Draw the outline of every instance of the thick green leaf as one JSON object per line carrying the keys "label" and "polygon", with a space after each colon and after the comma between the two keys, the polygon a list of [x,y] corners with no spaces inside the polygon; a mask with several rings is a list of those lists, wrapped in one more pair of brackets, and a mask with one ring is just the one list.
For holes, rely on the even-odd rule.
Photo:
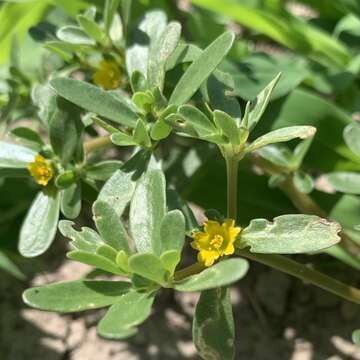
{"label": "thick green leaf", "polygon": [[157,87],[163,90],[164,85],[165,73],[165,65],[168,58],[174,51],[177,46],[180,39],[181,31],[181,27],[180,23],[176,22],[170,22],[166,27],[160,37],[150,48],[148,64],[148,80],[149,88]]}
{"label": "thick green leaf", "polygon": [[261,117],[266,109],[270,99],[270,97],[274,89],[280,78],[281,74],[278,74],[257,96],[255,100],[251,102],[251,106],[248,114],[248,118],[244,120],[246,123],[246,125],[244,124],[250,131],[255,128]]}
{"label": "thick green leaf", "polygon": [[121,0],[120,7],[121,7],[121,11],[120,11],[123,23],[124,23],[125,32],[126,32],[130,19],[131,16],[132,0]]}
{"label": "thick green leaf", "polygon": [[97,228],[103,240],[112,247],[117,250],[123,250],[126,254],[130,254],[129,243],[128,244],[129,239],[127,233],[121,221],[119,216],[113,208],[106,202],[99,200],[97,200],[93,205],[94,220]]}
{"label": "thick green leaf", "polygon": [[73,57],[73,52],[77,52],[80,51],[86,53],[90,53],[93,51],[93,47],[88,45],[82,45],[74,44],[58,41],[50,41],[44,44],[44,48],[49,50],[60,56],[64,61],[69,62]]}
{"label": "thick green leaf", "polygon": [[326,172],[337,170],[343,166],[349,166],[349,161],[359,159],[348,149],[342,137],[343,128],[352,121],[350,116],[332,102],[308,91],[295,89],[283,102],[279,102],[276,106],[269,108],[265,115],[266,119],[260,124],[259,128],[262,132],[266,131],[261,126],[268,124],[273,130],[295,125],[308,125],[316,127],[317,132],[304,164],[320,170]]}
{"label": "thick green leaf", "polygon": [[220,131],[229,139],[230,143],[234,146],[240,145],[240,141],[239,130],[235,121],[233,118],[224,112],[219,110],[215,110],[213,114],[214,114],[214,121]]}
{"label": "thick green leaf", "polygon": [[120,49],[122,46],[124,41],[123,36],[123,25],[121,19],[121,17],[117,14],[115,14],[113,18],[113,19],[109,33],[109,36],[112,42],[115,47]]}
{"label": "thick green leaf", "polygon": [[154,10],[146,13],[140,21],[130,38],[130,45],[126,52],[126,67],[129,75],[131,76],[134,71],[139,71],[145,78],[147,75],[147,71],[149,52],[149,48],[152,43],[156,43],[165,29],[167,20],[166,14],[163,12],[158,10]]}
{"label": "thick green leaf", "polygon": [[207,136],[205,135],[210,135],[217,132],[215,125],[208,119],[206,115],[202,113],[199,109],[191,105],[182,105],[178,111],[182,118],[192,126],[197,132],[200,137]]}
{"label": "thick green leaf", "polygon": [[154,296],[144,293],[140,293],[133,291],[131,291],[120,298],[108,311],[103,319],[99,323],[97,328],[100,335],[112,339],[122,339],[134,335],[137,331],[136,326],[140,324],[147,319],[151,312],[151,308],[154,300]]}
{"label": "thick green leaf", "polygon": [[144,174],[138,183],[131,202],[130,209],[130,230],[138,252],[153,252],[160,256],[161,244],[160,230],[161,222],[166,212],[165,182],[165,178],[163,174],[160,170],[150,170]]}
{"label": "thick green leaf", "polygon": [[253,142],[246,148],[246,152],[251,152],[260,148],[267,145],[275,143],[284,142],[297,138],[304,139],[314,136],[315,132],[316,132],[316,128],[309,126],[291,126],[289,127],[281,128],[270,132],[258,138]]}
{"label": "thick green leaf", "polygon": [[354,330],[352,334],[352,341],[358,346],[360,346],[360,329],[356,329],[358,330]]}
{"label": "thick green leaf", "polygon": [[168,250],[175,250],[181,252],[184,244],[185,236],[185,218],[180,210],[172,210],[166,214],[163,218],[161,222],[160,230],[161,242],[161,253],[162,253]]}
{"label": "thick green leaf", "polygon": [[114,209],[120,217],[130,201],[132,197],[135,190],[136,184],[132,179],[133,173],[127,173],[121,170],[117,170],[112,176],[105,184],[102,188],[99,194],[98,199],[107,203]]}
{"label": "thick green leaf", "polygon": [[251,252],[258,253],[273,253],[284,254],[307,253],[316,252],[327,248],[334,245],[340,241],[339,233],[341,229],[340,224],[322,219],[314,215],[309,215],[296,214],[292,215],[284,215],[275,217],[272,223],[265,219],[255,219],[251,221],[249,226],[242,230],[239,242],[239,247],[243,248],[249,246]]}
{"label": "thick green leaf", "polygon": [[80,182],[76,182],[67,188],[62,191],[61,206],[61,211],[65,217],[70,219],[74,219],[80,215],[81,209],[81,200],[82,202],[81,193],[81,186]]}
{"label": "thick green leaf", "polygon": [[95,41],[91,38],[80,28],[76,26],[69,25],[63,27],[58,30],[56,34],[59,39],[63,41],[71,44],[80,45],[95,45]]}
{"label": "thick green leaf", "polygon": [[40,151],[42,146],[44,145],[44,144],[41,138],[38,133],[30,128],[26,127],[16,127],[10,131],[9,135],[24,144],[25,146],[28,145],[33,149],[36,151]]}
{"label": "thick green leaf", "polygon": [[29,162],[35,161],[34,160],[36,152],[29,148],[23,146],[2,142],[0,142],[0,168],[9,169],[19,169],[26,168]]}
{"label": "thick green leaf", "polygon": [[0,269],[4,270],[18,279],[23,280],[25,279],[25,276],[19,269],[10,259],[4,252],[0,250]]}
{"label": "thick green leaf", "polygon": [[289,168],[292,160],[292,155],[289,149],[285,147],[277,145],[268,145],[262,148],[257,152],[261,155],[260,156],[269,161],[275,164],[285,168]]}
{"label": "thick green leaf", "polygon": [[108,92],[88,83],[82,81],[66,78],[56,78],[50,81],[50,83],[53,88],[60,96],[86,110],[96,113],[117,123],[125,125],[130,127],[134,127],[137,119],[137,115],[130,108],[125,100],[120,97]]}
{"label": "thick green leaf", "polygon": [[49,248],[54,238],[56,233],[60,207],[60,191],[50,193],[47,189],[38,193],[27,214],[20,230],[19,251],[24,257],[34,257],[42,254]]}
{"label": "thick green leaf", "polygon": [[104,281],[82,280],[63,282],[27,289],[23,294],[23,299],[26,304],[32,307],[43,310],[61,312],[61,313],[76,312],[90,309],[94,309],[108,306],[113,304],[120,300],[122,296],[128,292],[131,286],[130,283],[117,281]]}
{"label": "thick green leaf", "polygon": [[67,170],[63,172],[56,176],[55,181],[55,186],[59,189],[64,189],[68,188],[75,183],[77,179],[77,175],[74,171],[70,170]]}
{"label": "thick green leaf", "polygon": [[38,113],[37,111],[39,117],[46,126],[48,125],[53,114],[56,109],[56,99],[57,97],[55,92],[50,86],[48,82],[44,84],[39,84],[33,85],[31,96],[33,104],[38,107]]}
{"label": "thick green leaf", "polygon": [[352,123],[346,126],[343,133],[344,138],[347,145],[354,153],[360,157],[360,123],[354,122],[352,122]]}
{"label": "thick green leaf", "polygon": [[115,145],[122,146],[132,146],[137,145],[132,136],[126,134],[119,131],[120,132],[116,132],[111,135],[111,140]]}
{"label": "thick green leaf", "polygon": [[139,145],[145,147],[151,147],[151,140],[149,134],[148,134],[146,126],[144,122],[141,118],[139,118],[135,127],[133,135],[133,140]]}
{"label": "thick green leaf", "polygon": [[153,281],[161,285],[165,284],[167,279],[168,271],[160,259],[160,258],[150,253],[144,253],[142,254],[135,254],[129,258],[129,267],[132,272],[137,274],[145,278]]}
{"label": "thick green leaf", "polygon": [[120,3],[120,0],[107,0],[105,1],[104,14],[104,25],[106,33],[109,34],[113,21],[114,17],[116,14],[118,7]]}
{"label": "thick green leaf", "polygon": [[193,44],[180,43],[175,50],[169,57],[166,63],[166,70],[169,71],[176,67],[178,65],[182,63],[192,62],[194,61],[201,55],[202,51],[199,47]]}
{"label": "thick green leaf", "polygon": [[334,30],[334,36],[337,37],[343,32],[345,32],[351,34],[355,36],[360,36],[360,21],[359,17],[354,14],[349,14],[345,16],[336,24],[336,26]]}
{"label": "thick green leaf", "polygon": [[311,138],[301,141],[295,148],[293,154],[292,166],[296,169],[300,168],[304,159],[308,152],[315,137],[311,137]]}
{"label": "thick green leaf", "polygon": [[150,134],[151,138],[157,141],[167,138],[170,135],[171,131],[171,127],[162,119],[157,120],[153,126],[152,126]]}
{"label": "thick green leaf", "polygon": [[196,306],[193,322],[193,340],[199,354],[203,359],[222,360],[230,360],[234,359],[234,342],[235,334],[234,323],[230,295],[230,289],[225,287],[202,291],[200,298]]}
{"label": "thick green leaf", "polygon": [[202,54],[190,65],[177,84],[169,100],[169,104],[173,104],[179,106],[185,103],[192,97],[202,84],[216,68],[228,53],[232,46],[234,39],[234,34],[230,32],[226,32],[220,36],[202,52]]}
{"label": "thick green leaf", "polygon": [[314,185],[314,182],[311,176],[300,170],[296,171],[293,178],[294,184],[299,191],[306,194],[310,193],[313,189]]}
{"label": "thick green leaf", "polygon": [[329,183],[331,187],[338,191],[350,194],[360,195],[360,174],[353,172],[335,172],[333,173],[329,173],[325,175],[325,180]]}
{"label": "thick green leaf", "polygon": [[118,265],[119,265],[116,261],[118,252],[112,247],[106,244],[102,245],[100,245],[96,250],[96,254],[104,257],[108,259],[112,262]]}
{"label": "thick green leaf", "polygon": [[[234,95],[234,82],[233,78],[230,74],[220,71],[216,70],[208,79],[206,83],[207,98],[209,98],[205,100],[210,104],[212,109],[216,110],[220,110],[226,113],[235,119],[237,124],[240,124],[241,116],[241,109],[238,100]],[[202,87],[203,95],[204,97],[204,87]]]}
{"label": "thick green leaf", "polygon": [[106,257],[102,255],[78,250],[73,250],[75,251],[68,252],[67,255],[68,258],[85,264],[93,266],[97,268],[113,274],[120,275],[126,275],[123,269],[118,266],[117,264]]}
{"label": "thick green leaf", "polygon": [[225,286],[237,281],[245,275],[249,266],[247,260],[236,258],[224,260],[204,270],[198,274],[190,276],[183,280],[177,282],[174,286],[176,290],[188,292],[199,291]]}
{"label": "thick green leaf", "polygon": [[121,166],[123,162],[116,160],[106,160],[86,167],[86,177],[97,181],[105,181],[109,179]]}
{"label": "thick green leaf", "polygon": [[164,266],[168,271],[171,277],[172,275],[173,277],[176,268],[181,259],[181,254],[182,253],[177,250],[170,250],[163,252],[160,258]]}
{"label": "thick green leaf", "polygon": [[61,220],[59,223],[59,229],[62,235],[68,238],[72,241],[71,246],[76,249],[87,252],[95,253],[97,248],[104,243],[98,234],[93,229],[86,227],[82,227],[80,232],[73,228],[74,222],[66,220]]}
{"label": "thick green leaf", "polygon": [[52,147],[56,155],[58,155],[63,164],[68,163],[77,149],[82,130],[82,123],[80,117],[80,109],[76,106],[66,100],[61,98],[57,98],[57,107],[50,120],[49,127],[49,136]]}
{"label": "thick green leaf", "polygon": [[78,23],[87,34],[90,38],[92,38],[98,42],[98,43],[102,43],[104,41],[105,35],[104,33],[98,24],[93,20],[83,15],[78,15],[77,18]]}

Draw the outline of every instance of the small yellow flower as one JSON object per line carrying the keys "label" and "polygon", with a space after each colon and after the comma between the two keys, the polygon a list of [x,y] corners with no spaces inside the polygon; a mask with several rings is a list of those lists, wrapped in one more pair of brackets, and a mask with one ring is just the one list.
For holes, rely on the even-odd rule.
{"label": "small yellow flower", "polygon": [[27,168],[30,174],[38,184],[45,186],[46,186],[53,176],[53,170],[50,164],[46,161],[44,157],[39,154],[38,153],[35,157],[34,161],[28,164]]}
{"label": "small yellow flower", "polygon": [[240,227],[235,227],[235,221],[232,219],[226,219],[221,225],[218,221],[209,220],[204,223],[204,231],[195,231],[191,234],[194,241],[191,242],[191,246],[195,249],[199,251],[198,256],[198,261],[208,267],[212,265],[218,258],[226,255],[230,255],[234,253],[234,243],[240,231]]}
{"label": "small yellow flower", "polygon": [[117,89],[120,85],[120,71],[118,66],[115,61],[107,60],[102,60],[99,64],[98,69],[94,72],[93,76],[93,80],[95,84],[101,87],[106,90]]}

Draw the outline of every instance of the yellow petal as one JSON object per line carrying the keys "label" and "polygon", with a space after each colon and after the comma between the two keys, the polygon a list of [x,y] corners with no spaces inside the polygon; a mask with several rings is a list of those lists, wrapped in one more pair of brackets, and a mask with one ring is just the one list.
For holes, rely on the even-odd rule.
{"label": "yellow petal", "polygon": [[209,221],[205,222],[204,227],[205,232],[209,235],[210,238],[212,238],[217,235],[221,233],[221,226],[218,221],[208,220]]}

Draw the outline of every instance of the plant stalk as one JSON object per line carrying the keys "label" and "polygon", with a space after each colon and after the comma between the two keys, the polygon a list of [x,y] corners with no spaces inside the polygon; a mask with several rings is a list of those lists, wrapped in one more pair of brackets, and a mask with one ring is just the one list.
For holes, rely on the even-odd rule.
{"label": "plant stalk", "polygon": [[177,281],[181,280],[189,276],[194,275],[200,272],[205,268],[202,264],[198,263],[195,263],[181,270],[177,271],[174,275],[174,280]]}
{"label": "plant stalk", "polygon": [[109,136],[100,136],[102,137],[97,137],[88,141],[87,140],[84,144],[84,150],[86,154],[88,154],[95,151],[103,148],[111,144],[111,141]]}
{"label": "plant stalk", "polygon": [[360,289],[355,288],[345,284],[333,278],[295,261],[285,256],[269,254],[259,254],[251,253],[247,250],[241,250],[237,249],[236,254],[261,263],[308,282],[349,301],[360,304]]}
{"label": "plant stalk", "polygon": [[237,198],[238,176],[238,169],[239,161],[237,157],[230,155],[225,155],[226,166],[227,176],[227,217],[236,221],[237,217]]}
{"label": "plant stalk", "polygon": [[[285,194],[299,211],[306,214],[316,215],[323,218],[328,218],[328,214],[308,195],[300,192],[296,187],[294,183],[291,175],[290,175],[278,186]],[[339,246],[352,256],[359,260],[360,258],[360,247],[343,231],[341,231],[340,236],[342,240],[338,246]],[[253,155],[251,158],[252,162],[259,167],[266,173],[270,175],[277,174],[282,171],[281,167],[273,164],[264,159]]]}

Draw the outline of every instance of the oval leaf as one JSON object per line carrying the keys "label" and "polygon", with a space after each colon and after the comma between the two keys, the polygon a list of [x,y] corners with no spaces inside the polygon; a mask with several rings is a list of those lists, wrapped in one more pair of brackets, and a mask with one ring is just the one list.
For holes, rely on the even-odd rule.
{"label": "oval leaf", "polygon": [[176,22],[170,22],[166,27],[158,40],[151,46],[150,51],[148,65],[148,78],[149,88],[157,87],[162,90],[163,88],[165,76],[165,65],[168,58],[174,51],[177,46],[180,39],[181,31],[181,27],[180,23]]}
{"label": "oval leaf", "polygon": [[57,228],[57,224],[59,216],[60,200],[60,192],[49,194],[43,192],[39,192],[31,206],[21,227],[19,243],[19,252],[26,257],[34,257],[42,254],[49,248],[55,236]]}
{"label": "oval leaf", "polygon": [[170,250],[176,250],[180,253],[184,245],[185,235],[185,218],[180,210],[174,210],[167,213],[162,220],[160,228],[161,242],[161,253]]}
{"label": "oval leaf", "polygon": [[341,229],[339,224],[325,220],[314,215],[307,215],[296,214],[292,215],[284,215],[274,218],[273,222],[263,219],[255,219],[251,221],[249,226],[244,229],[241,233],[239,245],[242,248],[250,246],[250,251],[255,253],[290,254],[314,252],[322,250],[334,245],[340,241],[339,233]]}
{"label": "oval leaf", "polygon": [[6,168],[19,169],[26,168],[28,164],[34,160],[36,152],[29,148],[23,146],[2,142],[0,142],[0,168]]}
{"label": "oval leaf", "polygon": [[82,81],[66,78],[56,78],[51,80],[50,84],[57,94],[69,101],[88,111],[90,111],[109,119],[117,123],[125,125],[130,127],[134,127],[138,116],[130,109],[125,100],[121,100],[121,98],[88,83]]}
{"label": "oval leaf", "polygon": [[153,252],[158,255],[160,255],[161,246],[160,229],[160,225],[166,211],[165,184],[165,178],[163,174],[160,170],[151,170],[146,173],[143,176],[139,181],[131,201],[130,210],[130,230],[138,252]]}
{"label": "oval leaf", "polygon": [[346,126],[343,133],[344,139],[348,147],[356,154],[360,157],[360,125],[358,122],[354,122]]}
{"label": "oval leaf", "polygon": [[132,179],[133,174],[124,172],[121,170],[117,170],[105,184],[102,188],[98,196],[98,200],[101,200],[109,204],[116,212],[120,217],[130,201],[132,197],[135,190],[136,184]]}
{"label": "oval leaf", "polygon": [[233,316],[229,288],[224,287],[203,291],[196,306],[193,322],[193,340],[200,356],[204,359],[213,359],[230,360],[234,359],[234,343],[235,333]]}
{"label": "oval leaf", "polygon": [[225,57],[231,48],[234,40],[234,34],[230,32],[226,32],[221,35],[205,49],[197,59],[190,65],[177,84],[169,100],[169,104],[177,105],[179,106],[187,102],[192,97],[202,84],[216,68]]}
{"label": "oval leaf", "polygon": [[64,313],[71,312],[75,312],[109,306],[117,302],[123,295],[129,291],[130,287],[130,283],[117,281],[104,281],[82,280],[64,282],[38,287],[27,289],[23,294],[23,299],[26,304],[34,308],[43,310],[60,312]]}
{"label": "oval leaf", "polygon": [[228,285],[242,278],[246,273],[248,269],[248,262],[244,259],[238,259],[235,258],[224,260],[211,267],[207,268],[200,273],[189,277],[176,283],[174,287],[176,290],[189,292],[196,291],[201,291],[209,289]]}
{"label": "oval leaf", "polygon": [[270,132],[258,138],[252,143],[247,147],[246,152],[251,152],[260,148],[267,145],[275,143],[284,142],[297,138],[304,139],[314,136],[315,132],[316,132],[316,128],[311,126],[291,126],[289,127],[281,128]]}
{"label": "oval leaf", "polygon": [[150,314],[152,305],[154,300],[154,296],[133,291],[126,294],[119,299],[119,301],[110,308],[103,319],[98,323],[98,333],[102,336],[113,339],[122,339],[134,335],[137,331],[136,326],[142,323]]}
{"label": "oval leaf", "polygon": [[130,251],[128,241],[128,236],[119,216],[113,208],[107,203],[98,199],[93,206],[94,219],[97,228],[103,240],[112,247],[117,250],[122,250],[129,255]]}
{"label": "oval leaf", "polygon": [[166,276],[168,272],[166,268],[160,259],[156,256],[150,253],[145,253],[141,254],[135,254],[129,258],[129,266],[131,271],[145,278],[153,281],[161,285],[165,284],[166,280]]}
{"label": "oval leaf", "polygon": [[360,174],[353,172],[336,172],[330,173],[324,176],[326,180],[330,185],[333,188],[337,191],[346,193],[351,194],[360,195]]}

